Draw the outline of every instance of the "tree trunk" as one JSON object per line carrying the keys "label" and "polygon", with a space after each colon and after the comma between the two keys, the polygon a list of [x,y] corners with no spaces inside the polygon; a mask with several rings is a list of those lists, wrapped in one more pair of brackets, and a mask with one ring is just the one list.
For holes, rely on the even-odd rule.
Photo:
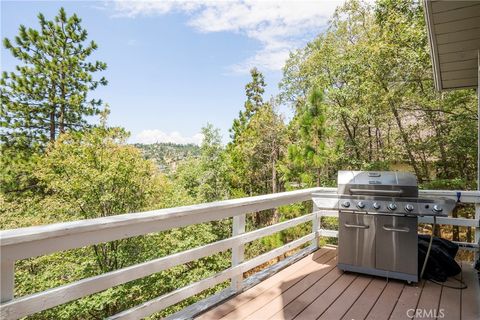
{"label": "tree trunk", "polygon": [[272,193],[277,193],[277,174],[275,166],[276,161],[275,158],[272,162],[272,179],[271,177],[272,185]]}
{"label": "tree trunk", "polygon": [[[65,58],[64,58],[61,65],[61,80],[60,89],[61,101],[59,119],[59,134],[61,134],[65,133],[65,121],[66,103],[66,99],[67,91],[66,93],[65,83],[66,73],[68,72],[68,68],[65,64]],[[63,49],[62,56],[65,57],[67,56],[67,41],[63,41]],[[62,30],[65,35],[64,26],[62,22],[62,24]]]}
{"label": "tree trunk", "polygon": [[56,115],[57,107],[55,103],[56,83],[55,81],[52,81],[50,91],[49,89],[49,94],[50,112],[49,116],[50,124],[49,122],[50,127],[49,132],[50,130],[50,142],[54,142],[56,137]]}
{"label": "tree trunk", "polygon": [[437,123],[436,119],[432,119],[427,113],[427,119],[431,120],[430,121],[430,124],[433,126],[436,138],[437,143],[439,148],[442,165],[443,171],[444,171],[442,176],[445,178],[451,178],[449,173],[447,152],[445,148],[444,139],[443,140],[444,135],[442,134],[441,130],[437,124]]}
{"label": "tree trunk", "polygon": [[[424,177],[422,176],[417,164],[414,156],[412,150],[409,138],[403,127],[400,116],[391,97],[388,98],[388,103],[391,111],[394,116],[398,128],[402,139],[404,144],[404,149],[406,150],[409,160],[410,164],[413,168],[416,175],[420,183],[422,183]],[[391,94],[386,84],[382,82],[382,86],[386,94]]]}
{"label": "tree trunk", "polygon": [[66,105],[65,107],[66,102],[66,98],[65,79],[65,74],[62,70],[61,79],[60,91],[61,90],[60,96],[61,100],[59,118],[58,116],[59,128],[59,133],[65,133],[65,117]]}
{"label": "tree trunk", "polygon": [[404,147],[407,153],[408,159],[409,157],[410,165],[412,166],[419,181],[421,183],[423,182],[424,178],[422,174],[419,169],[414,156],[412,152],[412,149],[409,140],[409,138],[403,127],[398,111],[395,107],[392,101],[390,99],[389,104],[390,104],[390,108],[393,114],[397,124],[402,139],[404,144]]}
{"label": "tree trunk", "polygon": [[376,148],[375,152],[376,156],[376,160],[384,160],[384,153],[379,151],[382,150],[383,150],[383,146],[381,132],[380,128],[376,127],[376,133],[375,131],[376,141]]}
{"label": "tree trunk", "polygon": [[369,145],[368,158],[370,163],[372,161],[373,149],[372,151],[373,146],[372,141],[372,136],[370,124],[368,126],[368,140]]}
{"label": "tree trunk", "polygon": [[65,107],[63,103],[60,108],[59,121],[59,133],[65,133]]}
{"label": "tree trunk", "polygon": [[50,112],[50,141],[53,142],[55,141],[55,126],[56,128],[55,121],[55,109]]}
{"label": "tree trunk", "polygon": [[351,141],[356,157],[356,159],[360,159],[360,155],[357,144],[356,142],[354,133],[353,133],[348,124],[348,122],[344,114],[341,115],[342,122],[346,130],[350,141]]}

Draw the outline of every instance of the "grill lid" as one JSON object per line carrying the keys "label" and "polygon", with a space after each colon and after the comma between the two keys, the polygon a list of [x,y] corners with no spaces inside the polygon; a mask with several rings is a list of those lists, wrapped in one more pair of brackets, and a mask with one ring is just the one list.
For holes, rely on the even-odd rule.
{"label": "grill lid", "polygon": [[386,171],[338,171],[338,188],[337,193],[340,195],[363,195],[401,197],[418,197],[418,184],[416,176],[414,174],[406,172]]}

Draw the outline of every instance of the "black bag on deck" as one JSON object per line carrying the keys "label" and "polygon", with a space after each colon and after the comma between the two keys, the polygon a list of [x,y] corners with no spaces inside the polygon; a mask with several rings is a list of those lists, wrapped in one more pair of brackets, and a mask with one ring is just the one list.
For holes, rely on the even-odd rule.
{"label": "black bag on deck", "polygon": [[[448,277],[455,276],[461,272],[461,268],[455,260],[456,253],[458,252],[458,245],[445,239],[434,237],[430,253],[423,277],[426,279],[430,279],[441,282],[445,282]],[[424,262],[430,240],[430,236],[424,235],[418,235],[418,270],[419,276]]]}

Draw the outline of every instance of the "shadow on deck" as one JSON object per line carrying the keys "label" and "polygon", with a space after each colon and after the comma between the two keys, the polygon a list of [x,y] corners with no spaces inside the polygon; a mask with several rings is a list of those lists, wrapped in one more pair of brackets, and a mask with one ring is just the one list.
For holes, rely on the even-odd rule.
{"label": "shadow on deck", "polygon": [[343,272],[336,268],[337,251],[335,247],[324,247],[281,271],[250,289],[226,301],[196,318],[209,320],[218,319],[248,319],[253,320],[276,319],[356,319],[460,319],[469,320],[480,319],[480,296],[478,273],[469,264],[463,263],[461,278],[468,286],[465,290],[452,289],[446,285],[459,286],[458,282],[450,281],[441,286],[426,280],[411,286],[402,281],[390,280],[383,278]]}

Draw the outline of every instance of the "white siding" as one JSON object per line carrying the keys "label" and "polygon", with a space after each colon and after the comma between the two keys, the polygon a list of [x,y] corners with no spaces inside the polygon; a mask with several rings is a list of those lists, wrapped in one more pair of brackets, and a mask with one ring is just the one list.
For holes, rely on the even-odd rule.
{"label": "white siding", "polygon": [[435,76],[438,89],[471,88],[475,88],[478,82],[477,65],[477,51],[480,47],[480,1],[447,1],[425,0],[426,18],[429,31],[430,43]]}

